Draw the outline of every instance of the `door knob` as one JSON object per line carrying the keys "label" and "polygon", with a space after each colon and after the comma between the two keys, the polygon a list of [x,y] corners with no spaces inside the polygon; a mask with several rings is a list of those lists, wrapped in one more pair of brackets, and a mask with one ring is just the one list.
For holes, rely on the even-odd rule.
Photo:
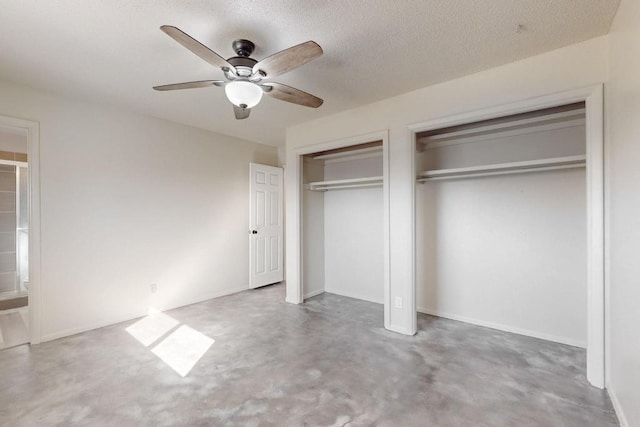
{"label": "door knob", "polygon": [[258,234],[258,231],[256,230],[252,230],[251,233],[254,234]]}

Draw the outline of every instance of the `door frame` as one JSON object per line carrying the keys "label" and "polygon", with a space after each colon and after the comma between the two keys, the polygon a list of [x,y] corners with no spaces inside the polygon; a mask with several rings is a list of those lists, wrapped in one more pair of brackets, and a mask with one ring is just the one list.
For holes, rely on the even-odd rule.
{"label": "door frame", "polygon": [[[604,152],[604,121],[603,84],[593,86],[537,97],[503,105],[448,116],[408,126],[414,143],[418,133],[425,131],[541,109],[578,102],[585,102],[586,112],[586,175],[587,197],[587,291],[588,295],[587,308],[587,379],[594,387],[605,388],[605,336],[606,310],[608,287],[605,280],[605,262],[609,248],[605,246],[605,197]],[[414,207],[413,216],[413,268],[412,293],[416,295],[416,253],[415,234],[416,220]],[[415,150],[412,150],[412,169],[415,177]],[[416,183],[414,179],[413,206],[415,206]],[[414,307],[414,317],[418,316]]]}
{"label": "door frame", "polygon": [[29,335],[31,344],[40,344],[42,335],[42,328],[41,315],[42,311],[41,268],[41,244],[40,199],[40,127],[38,122],[29,120],[0,115],[0,125],[23,129],[27,130],[27,142],[29,190],[29,235],[28,239],[29,249],[29,283],[28,296],[29,318]]}
{"label": "door frame", "polygon": [[389,130],[384,130],[310,145],[286,151],[285,186],[288,190],[286,197],[286,242],[285,246],[286,254],[286,268],[285,272],[286,282],[286,301],[295,304],[304,303],[303,286],[303,234],[302,230],[303,224],[302,200],[303,182],[302,172],[303,156],[312,153],[351,146],[369,142],[382,140],[383,162],[383,180],[384,268],[384,326],[389,330],[390,318],[390,257],[389,238],[390,234],[389,195]]}

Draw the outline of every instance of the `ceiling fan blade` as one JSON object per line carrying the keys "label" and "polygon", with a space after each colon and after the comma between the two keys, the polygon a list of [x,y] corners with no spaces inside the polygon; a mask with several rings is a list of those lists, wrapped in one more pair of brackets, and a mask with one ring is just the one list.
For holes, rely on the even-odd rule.
{"label": "ceiling fan blade", "polygon": [[234,110],[235,118],[239,120],[248,118],[251,110],[248,108],[241,108],[237,106],[234,105]]}
{"label": "ceiling fan blade", "polygon": [[303,91],[280,83],[272,82],[261,84],[265,93],[277,99],[288,102],[314,108],[320,107],[324,102],[322,99]]}
{"label": "ceiling fan blade", "polygon": [[204,81],[197,81],[172,84],[158,86],[154,86],[153,89],[159,91],[164,91],[184,89],[197,88],[207,87],[214,86],[224,86],[225,82],[220,80],[206,80]]}
{"label": "ceiling fan blade", "polygon": [[212,65],[220,68],[224,71],[232,70],[236,69],[222,57],[198,41],[174,26],[164,25],[159,28],[176,41],[207,62]]}
{"label": "ceiling fan blade", "polygon": [[270,78],[283,74],[305,64],[310,61],[323,54],[323,50],[318,44],[313,41],[307,41],[274,54],[262,60],[255,64],[252,70],[254,74],[260,72],[267,77]]}

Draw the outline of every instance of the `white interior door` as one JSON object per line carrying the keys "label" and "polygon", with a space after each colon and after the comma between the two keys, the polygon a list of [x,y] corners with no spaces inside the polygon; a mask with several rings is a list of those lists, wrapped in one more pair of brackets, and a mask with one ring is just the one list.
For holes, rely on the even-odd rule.
{"label": "white interior door", "polygon": [[283,172],[282,168],[258,164],[250,163],[250,216],[249,223],[250,255],[250,288],[254,288],[283,281]]}

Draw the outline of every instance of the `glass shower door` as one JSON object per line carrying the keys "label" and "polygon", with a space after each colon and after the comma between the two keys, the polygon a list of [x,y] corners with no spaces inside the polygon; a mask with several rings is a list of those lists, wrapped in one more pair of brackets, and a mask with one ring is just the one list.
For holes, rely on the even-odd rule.
{"label": "glass shower door", "polygon": [[28,274],[29,270],[28,265],[28,241],[29,225],[28,220],[29,216],[28,195],[28,171],[27,167],[16,167],[16,187],[17,191],[16,198],[16,222],[17,226],[16,231],[16,241],[17,283],[16,290],[19,292],[27,292],[29,281]]}

